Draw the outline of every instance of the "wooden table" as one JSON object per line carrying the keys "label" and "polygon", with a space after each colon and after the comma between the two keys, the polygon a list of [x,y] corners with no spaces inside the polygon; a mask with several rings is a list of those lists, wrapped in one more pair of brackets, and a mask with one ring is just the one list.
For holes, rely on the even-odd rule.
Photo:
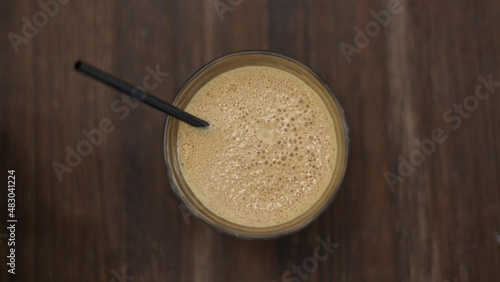
{"label": "wooden table", "polygon": [[[2,187],[0,216],[2,220],[0,281],[351,281],[500,282],[500,135],[496,132],[500,127],[500,68],[500,2],[491,0],[395,1],[208,0],[198,1],[90,1],[46,0],[48,13],[35,1],[3,1],[1,5],[0,122]],[[350,129],[350,160],[343,187],[327,211],[303,231],[279,239],[248,241],[222,234],[190,216],[187,224],[168,182],[163,157],[163,114],[121,99],[118,93],[73,71],[74,62],[81,58],[140,86],[149,72],[159,69],[153,93],[170,102],[189,76],[208,61],[230,52],[261,48],[288,55],[313,68],[333,89],[345,110]],[[7,274],[7,245],[7,169],[16,169],[16,275]],[[313,259],[318,238],[338,244],[324,261]],[[86,150],[80,141],[89,139],[82,133],[103,127],[102,136]],[[79,146],[86,156],[65,158]]]}

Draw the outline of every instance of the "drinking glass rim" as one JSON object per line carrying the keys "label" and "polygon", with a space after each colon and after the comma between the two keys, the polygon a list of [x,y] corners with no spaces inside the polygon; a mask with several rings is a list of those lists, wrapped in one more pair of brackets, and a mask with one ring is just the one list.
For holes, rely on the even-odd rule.
{"label": "drinking glass rim", "polygon": [[[200,75],[206,70],[221,61],[234,57],[248,55],[262,55],[279,58],[290,62],[297,65],[320,82],[321,86],[325,88],[331,98],[338,109],[338,113],[340,117],[340,122],[343,126],[342,131],[345,135],[343,139],[345,155],[338,183],[333,187],[334,190],[327,201],[315,213],[295,227],[271,234],[259,235],[238,232],[224,227],[201,214],[182,194],[174,179],[174,170],[170,165],[168,151],[169,144],[168,139],[168,126],[172,117],[167,116],[165,121],[163,142],[164,156],[169,182],[173,191],[182,202],[194,216],[218,231],[238,237],[248,239],[271,239],[276,238],[300,231],[306,227],[320,215],[330,206],[343,183],[347,167],[349,154],[349,130],[343,109],[333,91],[329,86],[317,73],[307,66],[296,60],[285,55],[269,51],[259,50],[248,50],[229,53],[216,58],[207,63],[194,72],[183,85],[174,98],[174,106],[180,94]],[[232,224],[248,228],[250,227],[231,222]],[[275,226],[285,225],[286,222]],[[259,227],[254,228],[259,230]],[[209,209],[205,207],[209,212]]]}

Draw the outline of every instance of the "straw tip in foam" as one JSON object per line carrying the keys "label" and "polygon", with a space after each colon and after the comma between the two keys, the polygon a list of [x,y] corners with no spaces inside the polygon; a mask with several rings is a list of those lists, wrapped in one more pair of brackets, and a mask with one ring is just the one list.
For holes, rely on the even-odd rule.
{"label": "straw tip in foam", "polygon": [[82,61],[78,60],[75,64],[75,69],[78,70],[80,69],[82,65]]}

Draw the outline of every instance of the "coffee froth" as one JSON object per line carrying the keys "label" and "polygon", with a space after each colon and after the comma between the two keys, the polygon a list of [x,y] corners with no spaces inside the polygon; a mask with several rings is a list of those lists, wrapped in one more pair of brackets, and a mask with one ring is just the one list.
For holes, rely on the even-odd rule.
{"label": "coffee froth", "polygon": [[187,105],[185,110],[211,123],[209,129],[200,129],[181,123],[179,127],[177,143],[179,161],[182,173],[192,192],[204,206],[218,216],[236,224],[253,227],[266,227],[278,225],[295,219],[313,206],[322,196],[329,184],[335,169],[336,159],[338,154],[333,120],[321,98],[315,91],[298,77],[283,70],[266,66],[245,66],[227,71],[212,79],[201,88]]}

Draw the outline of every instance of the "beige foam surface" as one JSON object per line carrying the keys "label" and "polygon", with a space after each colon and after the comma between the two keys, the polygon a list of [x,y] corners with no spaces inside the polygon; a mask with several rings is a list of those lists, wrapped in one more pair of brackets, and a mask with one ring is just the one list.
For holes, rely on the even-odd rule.
{"label": "beige foam surface", "polygon": [[272,67],[250,66],[235,69],[221,74],[202,87],[186,107],[187,111],[208,121],[211,125],[209,129],[200,129],[181,123],[178,135],[178,152],[183,174],[193,192],[208,209],[227,220],[244,226],[259,227],[273,226],[290,221],[301,215],[316,203],[327,187],[333,174],[335,161],[337,156],[335,140],[334,124],[318,94],[300,79],[289,73]]}

